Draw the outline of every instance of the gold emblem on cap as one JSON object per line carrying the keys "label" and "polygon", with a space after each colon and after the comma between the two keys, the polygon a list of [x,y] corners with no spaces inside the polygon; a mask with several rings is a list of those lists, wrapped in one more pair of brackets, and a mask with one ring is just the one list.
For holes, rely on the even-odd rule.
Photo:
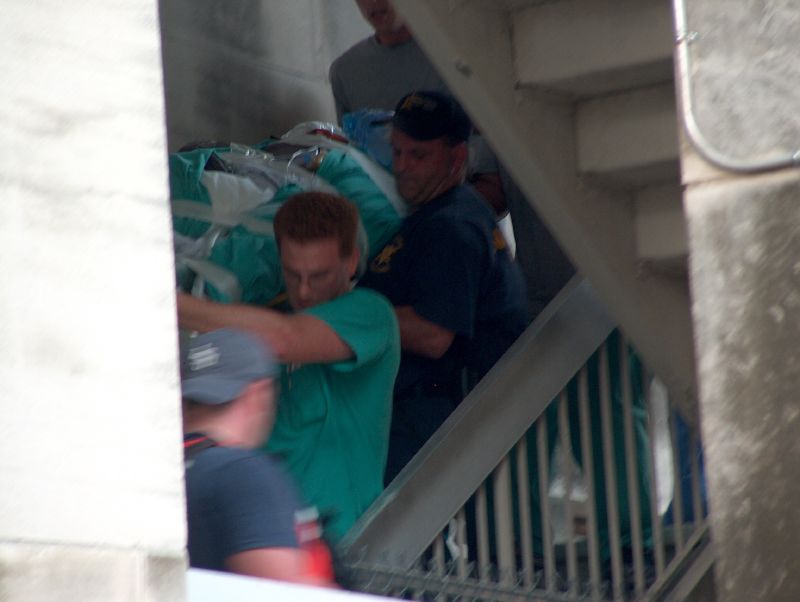
{"label": "gold emblem on cap", "polygon": [[415,93],[413,93],[405,99],[400,107],[400,111],[410,110],[417,108],[427,111],[433,111],[437,108],[438,104],[435,99],[426,98]]}

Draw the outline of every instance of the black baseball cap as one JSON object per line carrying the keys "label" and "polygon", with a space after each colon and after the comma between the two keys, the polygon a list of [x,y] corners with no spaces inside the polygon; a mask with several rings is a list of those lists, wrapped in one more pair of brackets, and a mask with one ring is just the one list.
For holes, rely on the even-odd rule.
{"label": "black baseball cap", "polygon": [[446,136],[452,140],[459,142],[465,142],[469,138],[472,128],[471,121],[458,101],[448,94],[435,91],[415,91],[403,97],[397,104],[391,123],[395,128],[414,139],[428,141]]}

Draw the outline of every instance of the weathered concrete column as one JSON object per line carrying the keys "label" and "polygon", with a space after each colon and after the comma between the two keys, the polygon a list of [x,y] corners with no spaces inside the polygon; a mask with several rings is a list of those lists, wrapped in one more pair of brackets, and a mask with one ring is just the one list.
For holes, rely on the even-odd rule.
{"label": "weathered concrete column", "polygon": [[335,121],[335,110],[327,74],[331,62],[354,43],[372,33],[353,0],[237,0],[233,3],[214,0],[160,0],[169,141],[172,151],[193,140],[210,139],[252,144],[273,135],[281,135],[300,122],[316,120]]}
{"label": "weathered concrete column", "polygon": [[800,513],[797,506],[800,499],[800,319],[800,173],[796,169],[760,176],[728,177],[690,186],[686,195],[691,251],[691,274],[701,402],[702,433],[706,454],[713,540],[717,558],[715,567],[718,598],[727,601],[795,601],[800,598]]}
{"label": "weathered concrete column", "polygon": [[0,224],[2,292],[0,296],[0,476],[0,598],[4,601],[133,601],[184,599],[185,540],[173,271],[168,203],[162,78],[156,1],[148,0],[63,2],[59,0],[6,0],[0,21]]}

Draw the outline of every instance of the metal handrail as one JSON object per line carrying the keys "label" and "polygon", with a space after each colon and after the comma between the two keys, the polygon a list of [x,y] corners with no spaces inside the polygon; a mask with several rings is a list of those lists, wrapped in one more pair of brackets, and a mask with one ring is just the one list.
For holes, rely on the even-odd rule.
{"label": "metal handrail", "polygon": [[[358,588],[372,593],[403,592],[417,596],[458,594],[480,600],[496,600],[512,591],[526,599],[657,599],[694,586],[708,570],[709,558],[697,559],[697,541],[707,532],[705,502],[700,490],[702,475],[699,443],[693,433],[686,433],[657,380],[639,363],[638,356],[597,303],[586,283],[574,279],[373,505],[342,542],[345,564]],[[656,454],[664,460],[672,447],[672,476],[662,467],[666,490],[657,487]],[[663,506],[672,488],[672,513]],[[391,587],[378,586],[389,575]],[[649,432],[649,442],[642,438],[643,429]]]}
{"label": "metal handrail", "polygon": [[681,97],[681,106],[682,118],[688,138],[699,154],[713,164],[728,171],[752,173],[762,172],[800,166],[800,149],[785,156],[780,156],[772,160],[749,161],[737,159],[726,155],[713,146],[701,129],[696,118],[692,86],[690,76],[692,65],[689,46],[697,40],[699,33],[689,28],[686,6],[686,0],[673,0],[676,31],[676,58],[678,65],[679,90]]}
{"label": "metal handrail", "polygon": [[[558,394],[610,334],[615,325],[587,282],[576,276],[516,342],[361,518],[340,544],[341,549],[349,557],[361,563],[377,563],[407,570],[431,543],[433,539],[478,488]],[[536,384],[528,391],[518,385],[524,382]]]}

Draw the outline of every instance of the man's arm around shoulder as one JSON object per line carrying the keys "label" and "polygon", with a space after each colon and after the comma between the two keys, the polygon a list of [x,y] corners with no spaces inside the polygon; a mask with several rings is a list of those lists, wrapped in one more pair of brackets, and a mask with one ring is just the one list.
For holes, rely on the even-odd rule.
{"label": "man's arm around shoulder", "polygon": [[403,349],[431,359],[437,359],[443,356],[451,346],[454,338],[454,332],[420,316],[411,306],[400,306],[395,308],[400,331],[401,345]]}
{"label": "man's arm around shoulder", "polygon": [[284,314],[270,309],[240,304],[220,304],[179,292],[177,298],[179,324],[182,328],[204,332],[221,328],[237,328],[251,332],[265,339],[282,363],[328,363],[346,360],[353,357],[353,351],[324,320],[305,314]]}

